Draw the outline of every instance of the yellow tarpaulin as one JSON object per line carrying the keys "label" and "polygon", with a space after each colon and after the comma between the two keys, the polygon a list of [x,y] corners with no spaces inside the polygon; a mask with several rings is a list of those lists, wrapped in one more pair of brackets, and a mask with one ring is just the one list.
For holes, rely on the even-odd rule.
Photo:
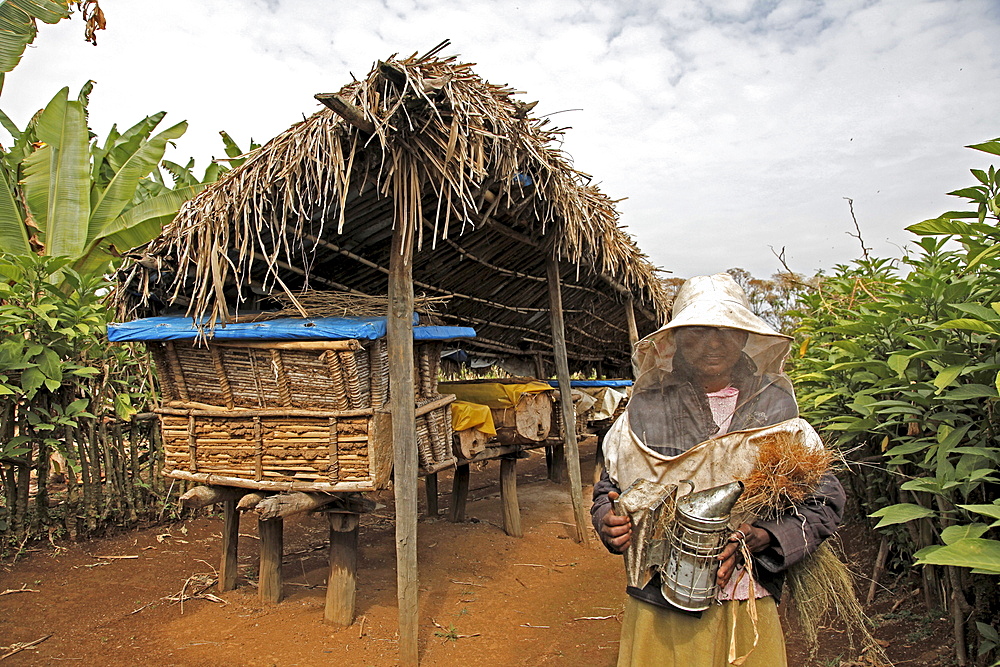
{"label": "yellow tarpaulin", "polygon": [[470,428],[474,428],[489,435],[496,435],[496,431],[490,408],[486,405],[456,400],[451,404],[452,426],[455,431],[465,430]]}
{"label": "yellow tarpaulin", "polygon": [[482,404],[495,409],[514,408],[524,393],[536,393],[554,390],[549,384],[538,381],[531,381],[526,383],[455,383],[449,382],[440,384],[440,392],[455,394],[458,401]]}

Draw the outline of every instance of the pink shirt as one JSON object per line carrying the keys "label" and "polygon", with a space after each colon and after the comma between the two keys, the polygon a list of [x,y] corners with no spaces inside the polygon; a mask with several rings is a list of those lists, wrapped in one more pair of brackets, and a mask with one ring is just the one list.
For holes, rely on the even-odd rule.
{"label": "pink shirt", "polygon": [[736,407],[739,391],[738,389],[732,386],[728,386],[719,391],[706,394],[714,421],[719,427],[719,430],[716,434],[716,436],[724,435],[729,430]]}
{"label": "pink shirt", "polygon": [[[706,394],[714,421],[719,427],[716,437],[728,433],[736,407],[739,391],[734,387],[728,386],[721,390]],[[744,566],[739,566],[734,570],[728,583],[717,595],[719,600],[746,600],[750,598],[750,588],[752,579],[755,598],[760,599],[771,594],[756,581],[746,574]]]}

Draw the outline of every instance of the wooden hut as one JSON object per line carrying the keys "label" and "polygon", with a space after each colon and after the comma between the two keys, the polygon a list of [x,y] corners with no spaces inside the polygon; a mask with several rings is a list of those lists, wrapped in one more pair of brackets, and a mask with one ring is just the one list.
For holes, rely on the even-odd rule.
{"label": "wooden hut", "polygon": [[[117,296],[120,312],[134,317],[181,311],[206,327],[221,327],[248,311],[267,308],[278,295],[302,316],[317,314],[299,294],[386,295],[388,369],[394,457],[401,658],[404,663],[416,662],[416,499],[417,457],[413,393],[413,292],[450,299],[436,309],[442,324],[475,327],[477,338],[464,342],[465,349],[532,358],[540,378],[552,372],[568,387],[571,368],[627,373],[632,342],[664,321],[666,301],[653,267],[620,225],[615,202],[590,183],[559,148],[562,129],[531,114],[534,104],[521,101],[513,88],[484,82],[469,65],[438,54],[446,43],[421,56],[388,59],[337,92],[315,96],[326,106],[276,137],[182,208],[176,218],[121,271]],[[585,539],[585,520],[570,394],[564,391],[566,454],[580,541]]]}

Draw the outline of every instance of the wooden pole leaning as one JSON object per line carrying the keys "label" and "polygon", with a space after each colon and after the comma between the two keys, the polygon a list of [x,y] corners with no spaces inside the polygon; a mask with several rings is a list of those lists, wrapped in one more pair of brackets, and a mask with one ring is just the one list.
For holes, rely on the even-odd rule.
{"label": "wooden pole leaning", "polygon": [[456,466],[453,476],[453,483],[451,501],[451,521],[457,523],[464,522],[466,506],[470,482],[470,467],[468,463],[460,463]]}
{"label": "wooden pole leaning", "polygon": [[417,487],[418,471],[414,393],[413,332],[412,235],[414,227],[403,220],[397,220],[392,239],[388,293],[387,345],[390,374],[389,378],[393,444],[396,550],[400,664],[405,665],[418,665]]}
{"label": "wooden pole leaning", "polygon": [[636,322],[633,296],[630,294],[627,298],[625,304],[625,310],[629,339],[631,364],[632,368],[633,380],[637,379],[638,372],[635,355],[636,347],[639,339]]}
{"label": "wooden pole leaning", "polygon": [[501,500],[502,509],[503,529],[506,534],[513,537],[524,537],[520,517],[516,483],[516,466],[517,458],[516,453],[502,457],[500,463]]}
{"label": "wooden pole leaning", "polygon": [[437,517],[439,514],[438,489],[438,473],[434,472],[424,476],[425,489],[427,498],[427,514],[431,517]]}
{"label": "wooden pole leaning", "polygon": [[567,470],[569,478],[571,498],[577,532],[577,541],[585,545],[588,540],[588,523],[584,512],[579,452],[575,427],[576,419],[571,390],[561,295],[561,282],[558,261],[550,257],[546,261],[554,358],[560,391],[560,401],[564,430],[564,442]]}

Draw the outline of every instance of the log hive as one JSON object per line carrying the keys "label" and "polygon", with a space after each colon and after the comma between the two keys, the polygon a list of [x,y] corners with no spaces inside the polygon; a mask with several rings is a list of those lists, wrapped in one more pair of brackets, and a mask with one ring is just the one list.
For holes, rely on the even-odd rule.
{"label": "log hive", "polygon": [[474,427],[455,432],[455,443],[454,445],[455,455],[461,459],[468,460],[473,458],[485,449],[490,436]]}
{"label": "log hive", "polygon": [[550,392],[526,393],[521,396],[514,409],[491,408],[497,431],[497,440],[502,444],[533,444],[546,440],[551,429],[553,410]]}

